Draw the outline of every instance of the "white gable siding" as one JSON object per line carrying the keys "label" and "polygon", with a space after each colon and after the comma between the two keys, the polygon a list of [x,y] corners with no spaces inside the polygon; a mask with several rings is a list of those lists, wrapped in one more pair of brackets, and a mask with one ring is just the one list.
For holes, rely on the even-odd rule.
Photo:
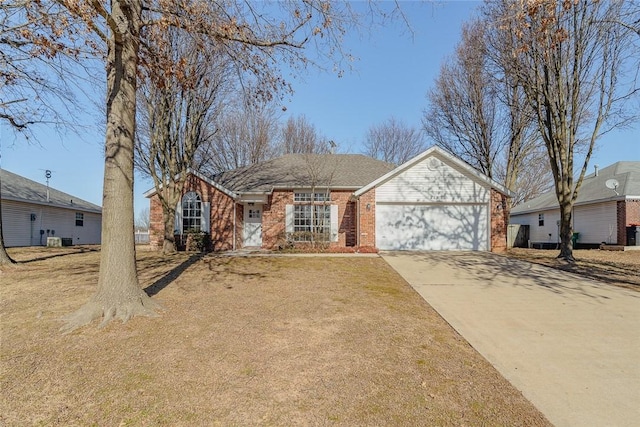
{"label": "white gable siding", "polygon": [[598,244],[603,242],[610,243],[616,243],[617,237],[617,210],[616,201],[607,202],[574,207],[573,216],[574,232],[580,233],[578,243],[587,243]]}
{"label": "white gable siding", "polygon": [[102,219],[101,215],[93,213],[88,213],[84,212],[84,227],[75,227],[74,244],[99,244],[101,241],[101,225]]}
{"label": "white gable siding", "polygon": [[[47,237],[52,236],[64,238],[71,238],[74,244],[99,244],[101,240],[101,214],[84,212],[84,226],[75,226],[76,212],[83,212],[68,209],[64,209],[50,206],[3,200],[2,205],[3,234],[6,247],[21,246],[46,245]],[[35,215],[35,221],[31,220],[31,214]],[[40,230],[45,231],[42,235]]]}
{"label": "white gable siding", "polygon": [[2,219],[4,243],[6,247],[21,246],[29,246],[38,241],[32,242],[32,235],[35,236],[39,228],[36,231],[36,225],[30,221],[30,214],[36,212],[28,205],[11,201],[2,200]]}
{"label": "white gable siding", "polygon": [[487,203],[490,195],[490,190],[486,184],[480,184],[436,156],[431,156],[390,179],[376,189],[376,202],[425,203]]}
{"label": "white gable siding", "polygon": [[[534,243],[558,243],[558,222],[560,219],[560,213],[558,209],[555,210],[516,215],[512,215],[510,219],[510,223],[514,224],[529,225],[529,240]],[[539,226],[539,215],[540,213],[544,214],[544,226]]]}

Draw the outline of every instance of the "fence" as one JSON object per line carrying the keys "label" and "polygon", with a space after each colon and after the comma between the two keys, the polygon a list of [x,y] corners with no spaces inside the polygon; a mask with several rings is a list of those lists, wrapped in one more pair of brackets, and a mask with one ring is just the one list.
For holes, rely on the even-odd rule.
{"label": "fence", "polygon": [[135,243],[138,244],[147,244],[150,242],[149,235],[149,231],[135,231]]}

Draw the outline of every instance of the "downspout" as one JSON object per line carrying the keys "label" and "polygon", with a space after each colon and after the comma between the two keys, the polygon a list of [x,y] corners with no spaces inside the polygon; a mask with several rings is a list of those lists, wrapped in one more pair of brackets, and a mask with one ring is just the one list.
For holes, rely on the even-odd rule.
{"label": "downspout", "polygon": [[360,197],[357,198],[356,209],[356,249],[359,253],[360,247],[360,219],[361,221],[360,214],[360,205],[361,201]]}
{"label": "downspout", "polygon": [[237,204],[235,199],[233,199],[233,233],[232,250],[235,251],[236,249],[236,223],[237,219],[236,212],[237,207],[236,209]]}
{"label": "downspout", "polygon": [[[493,189],[490,185],[489,190],[489,194],[488,213],[489,217],[487,222],[488,222],[487,226],[488,232],[487,247],[489,252],[492,252],[492,229],[494,210]],[[497,207],[496,212],[497,214]]]}

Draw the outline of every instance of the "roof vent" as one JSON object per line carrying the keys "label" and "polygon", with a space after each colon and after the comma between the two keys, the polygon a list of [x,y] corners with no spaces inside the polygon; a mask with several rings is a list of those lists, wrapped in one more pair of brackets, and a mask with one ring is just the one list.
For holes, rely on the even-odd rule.
{"label": "roof vent", "polygon": [[599,174],[599,165],[595,164],[594,167],[594,176],[596,176],[596,178]]}

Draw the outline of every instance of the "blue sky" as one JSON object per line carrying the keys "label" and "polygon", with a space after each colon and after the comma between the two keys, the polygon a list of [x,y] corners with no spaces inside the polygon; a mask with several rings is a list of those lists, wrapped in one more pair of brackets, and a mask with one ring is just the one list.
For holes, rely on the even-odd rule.
{"label": "blue sky", "polygon": [[[462,23],[470,19],[480,2],[476,1],[400,2],[413,27],[413,34],[409,34],[401,23],[377,30],[372,34],[348,36],[346,46],[358,59],[354,64],[354,70],[341,76],[312,70],[292,80],[295,93],[284,100],[283,105],[287,109],[283,116],[304,114],[323,135],[335,141],[343,152],[360,152],[368,128],[393,116],[412,126],[420,127],[422,113],[427,104],[426,95],[438,73],[443,59],[452,54],[459,37]],[[0,141],[1,167],[36,181],[45,182],[44,174],[46,169],[53,170],[50,186],[97,204],[101,205],[103,163],[103,136],[99,131],[87,132],[81,137],[69,133],[61,137],[53,131],[45,130],[38,133],[39,144],[34,144],[13,136],[4,123],[0,123]],[[590,163],[604,167],[620,160],[640,160],[640,128],[637,124],[634,128],[609,133],[600,140]],[[134,193],[136,214],[149,203],[141,194],[153,185],[150,181],[137,177]],[[90,124],[99,113],[89,113],[77,119]]]}

